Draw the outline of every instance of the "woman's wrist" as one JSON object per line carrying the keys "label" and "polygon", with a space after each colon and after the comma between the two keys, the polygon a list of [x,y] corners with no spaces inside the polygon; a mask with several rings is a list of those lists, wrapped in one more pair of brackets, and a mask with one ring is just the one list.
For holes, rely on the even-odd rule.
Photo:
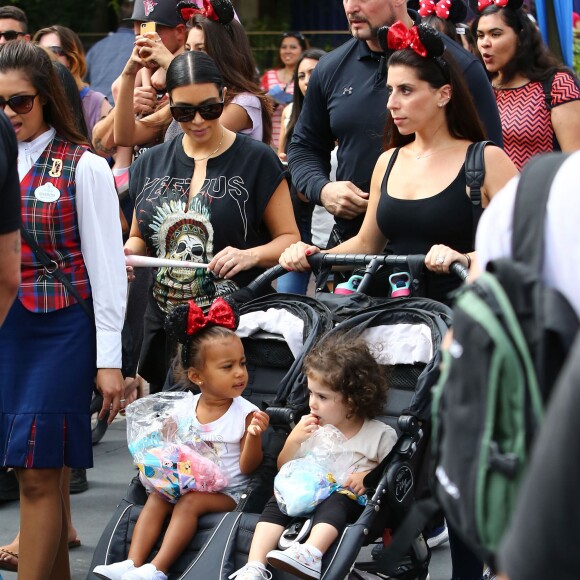
{"label": "woman's wrist", "polygon": [[472,263],[472,259],[470,255],[468,253],[464,253],[463,256],[466,260],[466,268],[469,269],[470,269]]}

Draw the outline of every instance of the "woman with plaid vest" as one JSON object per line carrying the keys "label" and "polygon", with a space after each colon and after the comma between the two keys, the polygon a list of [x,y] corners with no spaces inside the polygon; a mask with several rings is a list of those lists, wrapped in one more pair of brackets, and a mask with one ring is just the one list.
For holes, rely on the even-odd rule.
{"label": "woman with plaid vest", "polygon": [[126,296],[126,280],[117,198],[111,173],[106,162],[90,152],[87,142],[77,131],[63,91],[47,53],[29,42],[17,41],[7,43],[0,52],[0,105],[10,120],[18,141],[18,167],[21,189],[23,237],[20,293],[0,331],[0,466],[15,468],[19,479],[21,503],[19,578],[27,580],[41,578],[70,580],[66,508],[61,494],[63,467],[83,468],[92,467],[91,427],[89,410],[94,379],[105,397],[101,416],[110,410],[110,421],[122,407],[121,336]]}

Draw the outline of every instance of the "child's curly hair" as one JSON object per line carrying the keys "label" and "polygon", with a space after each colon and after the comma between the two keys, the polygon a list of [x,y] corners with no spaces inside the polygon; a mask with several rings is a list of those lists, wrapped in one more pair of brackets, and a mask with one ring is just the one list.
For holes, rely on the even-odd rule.
{"label": "child's curly hair", "polygon": [[350,405],[352,414],[367,419],[372,419],[381,413],[387,400],[388,382],[388,369],[377,362],[364,338],[344,332],[330,334],[320,340],[306,356],[303,367],[303,372],[308,376],[313,374],[322,378],[323,382],[334,391],[342,394],[346,402]]}

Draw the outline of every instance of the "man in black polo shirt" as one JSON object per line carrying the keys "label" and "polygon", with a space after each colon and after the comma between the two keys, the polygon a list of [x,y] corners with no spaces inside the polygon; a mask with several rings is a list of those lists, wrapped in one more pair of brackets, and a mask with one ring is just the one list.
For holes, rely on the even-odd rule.
{"label": "man in black polo shirt", "polygon": [[[357,233],[366,210],[372,172],[376,162],[383,149],[383,140],[387,111],[386,69],[385,62],[389,55],[382,53],[376,34],[377,29],[400,20],[408,27],[419,23],[418,13],[407,10],[406,0],[344,0],[345,11],[353,38],[321,60],[310,80],[303,108],[288,151],[288,161],[294,185],[311,201],[326,208],[336,218],[336,229],[343,240]],[[478,59],[449,38],[445,37],[446,46],[458,63],[473,96],[478,112],[490,139],[502,145],[500,120],[494,95],[484,69]],[[337,182],[330,182],[330,153],[335,146],[338,140],[338,159]]]}
{"label": "man in black polo shirt", "polygon": [[0,215],[0,326],[1,326],[17,294],[20,282],[20,234],[21,212],[20,186],[17,168],[17,157],[18,153],[15,133],[5,114],[0,110],[0,190],[2,201],[2,211]]}

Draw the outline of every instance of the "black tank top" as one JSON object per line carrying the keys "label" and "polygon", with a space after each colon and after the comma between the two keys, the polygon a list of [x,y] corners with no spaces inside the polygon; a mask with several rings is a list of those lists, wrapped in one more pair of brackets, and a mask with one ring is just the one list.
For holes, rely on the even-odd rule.
{"label": "black tank top", "polygon": [[[450,185],[435,195],[427,198],[415,200],[407,200],[395,198],[389,195],[387,188],[389,175],[400,151],[398,147],[391,157],[382,182],[380,198],[377,213],[377,225],[388,240],[388,250],[395,254],[426,254],[434,244],[444,244],[461,253],[472,252],[474,238],[471,202],[466,193],[466,184],[464,166]],[[460,285],[459,279],[452,275],[440,275],[428,271],[426,275],[426,296],[442,302],[449,302],[447,294]]]}

